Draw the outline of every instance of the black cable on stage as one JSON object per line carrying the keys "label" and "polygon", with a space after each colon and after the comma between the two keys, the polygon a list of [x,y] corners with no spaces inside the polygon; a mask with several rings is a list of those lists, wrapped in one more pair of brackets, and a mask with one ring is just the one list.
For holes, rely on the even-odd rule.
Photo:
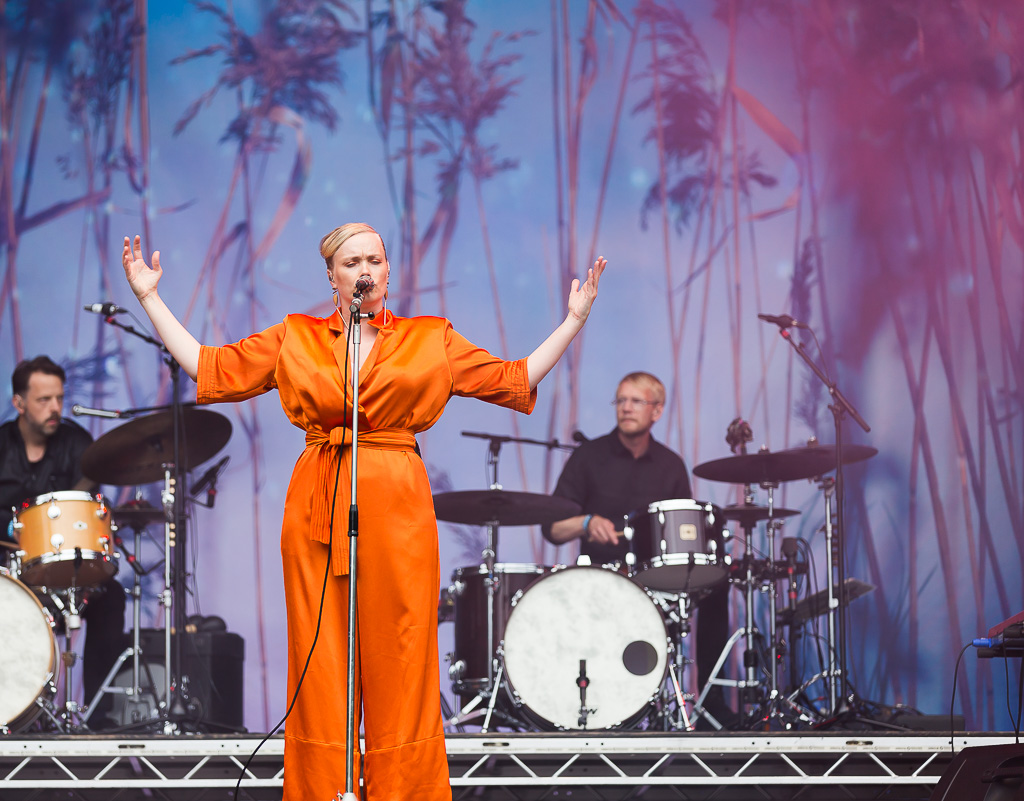
{"label": "black cable on stage", "polygon": [[1004,657],[1002,661],[1004,665],[1004,678],[1006,705],[1007,711],[1011,724],[1015,731],[1019,730],[1020,725],[1018,720],[1014,716],[1011,706],[1009,673],[1008,666],[1008,658]]}
{"label": "black cable on stage", "polygon": [[[343,428],[342,443],[340,447],[330,514],[329,537],[327,545],[327,558],[317,619],[315,634],[301,674],[285,715],[259,743],[246,761],[242,768],[233,793],[233,800],[237,801],[241,783],[253,759],[262,747],[284,724],[292,712],[309,666],[320,634],[327,584],[330,576],[333,546],[333,533],[337,493],[340,480],[340,469],[342,461],[341,451],[345,445],[345,431]],[[343,409],[347,402],[348,372],[351,336],[350,330],[346,339],[345,362],[343,377]],[[353,415],[358,412],[353,408]]]}
{"label": "black cable on stage", "polygon": [[956,683],[959,667],[963,656],[966,651],[973,646],[973,642],[968,642],[961,650],[955,663],[951,697],[950,708],[950,738],[951,754],[955,754],[954,741],[953,737],[954,733],[954,725],[953,721],[954,711],[954,705],[956,693]]}
{"label": "black cable on stage", "polygon": [[1017,671],[1017,724],[1014,728],[1014,742],[1019,746],[1021,743],[1021,710],[1024,703],[1024,674],[1024,662],[1021,662],[1021,669]]}

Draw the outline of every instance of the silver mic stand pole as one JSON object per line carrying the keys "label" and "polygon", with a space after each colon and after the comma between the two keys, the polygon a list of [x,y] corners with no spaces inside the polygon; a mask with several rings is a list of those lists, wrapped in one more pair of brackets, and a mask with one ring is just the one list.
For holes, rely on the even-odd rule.
{"label": "silver mic stand pole", "polygon": [[357,552],[358,530],[357,477],[359,387],[359,360],[361,337],[360,321],[362,317],[373,318],[373,312],[363,315],[360,310],[364,294],[357,290],[349,307],[350,315],[349,328],[353,343],[352,362],[352,420],[349,531],[349,577],[347,658],[346,781],[342,801],[359,801],[354,792],[354,781],[353,764],[357,737],[355,703],[355,641],[357,610]]}

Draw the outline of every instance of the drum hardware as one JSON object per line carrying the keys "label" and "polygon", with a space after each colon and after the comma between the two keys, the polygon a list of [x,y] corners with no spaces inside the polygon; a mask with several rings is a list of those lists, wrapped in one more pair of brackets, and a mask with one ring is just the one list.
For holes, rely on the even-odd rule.
{"label": "drum hardware", "polygon": [[[160,710],[165,734],[175,733],[179,722],[188,716],[187,677],[181,674],[182,657],[179,637],[172,633],[186,630],[187,571],[185,497],[180,490],[184,474],[215,455],[230,439],[232,425],[225,416],[214,411],[196,409],[179,401],[180,366],[171,359],[166,359],[171,371],[173,405],[112,412],[74,407],[72,413],[135,418],[101,436],[86,449],[82,459],[82,472],[97,483],[127,486],[163,481],[160,515],[139,509],[136,516],[146,523],[163,518],[164,528],[163,589],[158,600],[164,611],[164,684]],[[134,653],[132,692],[138,691],[138,653]],[[107,675],[105,692],[116,692],[109,684],[112,677]]]}
{"label": "drum hardware", "polygon": [[589,679],[586,672],[586,659],[580,659],[579,675],[577,678],[576,683],[579,689],[580,699],[580,704],[578,722],[578,728],[585,730],[587,727],[587,720],[590,715],[596,713],[597,708],[587,708],[587,688],[589,685]]}
{"label": "drum hardware", "polygon": [[[533,525],[557,521],[580,513],[580,507],[571,501],[557,497],[524,492],[503,491],[498,479],[499,458],[502,444],[509,442],[541,445],[548,448],[570,448],[555,441],[543,442],[529,439],[464,431],[463,436],[485,439],[489,442],[487,461],[490,483],[488,490],[438,493],[433,496],[436,518],[449,522],[487,526],[486,544],[482,552],[479,574],[483,576],[486,606],[486,679],[481,676],[476,694],[453,716],[448,719],[448,725],[459,727],[468,720],[483,715],[482,732],[488,732],[493,717],[502,711],[496,708],[497,692],[501,685],[503,668],[499,663],[497,630],[499,626],[496,598],[498,590],[497,551],[500,526]],[[453,658],[451,672],[455,693],[465,689],[464,672],[469,666],[460,665],[458,658]],[[477,710],[485,701],[484,710]]]}
{"label": "drum hardware", "polygon": [[[129,521],[134,533],[134,551],[129,553],[117,532],[117,524],[112,525],[114,543],[126,554],[126,560],[133,570],[132,605],[132,644],[120,654],[89,703],[81,723],[86,726],[101,697],[105,694],[123,694],[128,702],[138,705],[148,714],[137,722],[147,722],[153,719],[149,713],[154,707],[144,702],[141,684],[141,661],[143,655],[140,642],[141,620],[142,579],[148,572],[139,562],[138,557],[142,549],[142,533],[148,522],[164,518],[163,510],[157,510],[138,497],[136,500],[114,510],[116,520]],[[126,687],[117,685],[115,680],[121,668],[130,657],[132,661],[131,685]]]}

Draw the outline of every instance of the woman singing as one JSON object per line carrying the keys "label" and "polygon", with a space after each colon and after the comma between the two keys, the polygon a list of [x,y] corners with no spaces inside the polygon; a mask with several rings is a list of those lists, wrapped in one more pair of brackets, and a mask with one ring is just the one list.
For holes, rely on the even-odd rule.
{"label": "woman singing", "polygon": [[123,263],[128,282],[173,357],[198,384],[198,403],[241,401],[277,388],[287,418],[305,432],[306,446],[295,465],[286,497],[281,542],[288,625],[288,698],[292,699],[313,643],[323,598],[319,637],[285,732],[284,801],[330,801],[345,787],[345,766],[349,471],[351,460],[351,355],[346,354],[351,304],[358,280],[364,286],[362,312],[375,315],[360,322],[359,377],[358,539],[356,709],[363,712],[365,797],[371,801],[451,799],[440,706],[436,611],[439,582],[438,536],[427,472],[415,449],[415,435],[432,427],[453,395],[473,397],[525,413],[533,411],[537,385],[557,362],[588,317],[606,261],[598,258],[583,284],[573,280],[566,318],[531,355],[517,361],[501,360],[458,335],[447,320],[434,317],[399,318],[386,309],[389,267],[382,238],[371,226],[351,222],[330,232],[319,244],[336,309],[328,319],[296,314],[237,343],[220,347],[203,346],[183,327],[156,292],[162,272],[158,251],[153,253],[151,269],[144,260],[139,237],[124,240]]}

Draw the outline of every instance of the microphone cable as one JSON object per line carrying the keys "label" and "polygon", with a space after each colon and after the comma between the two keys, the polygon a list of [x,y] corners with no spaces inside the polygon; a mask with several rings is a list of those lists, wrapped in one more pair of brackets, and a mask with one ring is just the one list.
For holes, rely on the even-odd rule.
{"label": "microphone cable", "polygon": [[[266,742],[281,729],[290,715],[295,705],[320,634],[327,585],[331,570],[335,513],[338,486],[340,482],[340,469],[342,461],[342,452],[345,446],[345,430],[343,430],[342,443],[340,447],[332,497],[329,531],[329,539],[327,545],[327,560],[325,569],[314,637],[301,674],[286,713],[271,731],[265,735],[247,759],[241,770],[234,789],[233,801],[237,801],[241,783],[252,761]],[[343,410],[347,404],[348,394],[349,355],[352,332],[348,331],[346,339],[345,358],[345,365],[343,373]],[[353,415],[358,412],[353,408]]]}

